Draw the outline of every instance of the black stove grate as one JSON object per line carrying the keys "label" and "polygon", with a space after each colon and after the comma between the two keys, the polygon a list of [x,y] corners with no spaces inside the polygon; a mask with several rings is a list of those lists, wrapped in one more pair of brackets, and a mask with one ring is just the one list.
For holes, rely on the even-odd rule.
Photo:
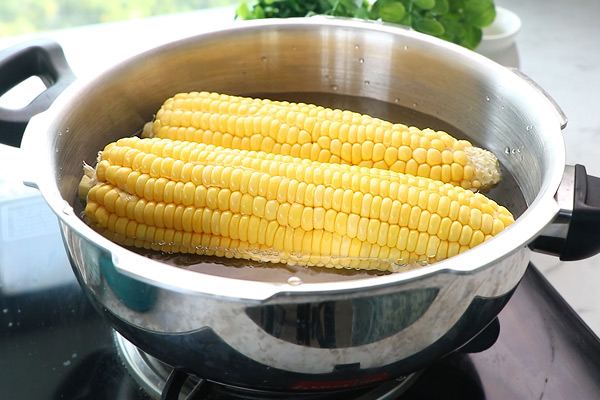
{"label": "black stove grate", "polygon": [[[406,398],[405,394],[417,380],[422,371],[416,372],[408,376],[366,387],[353,389],[313,392],[278,392],[250,389],[221,384],[200,378],[192,374],[180,369],[173,368],[150,356],[139,349],[128,341],[118,333],[114,331],[115,345],[125,365],[135,381],[151,395],[162,400],[275,400],[292,398],[296,400],[336,400],[340,399],[379,400]],[[460,349],[458,353],[470,353],[484,351],[492,346],[497,340],[501,328],[497,317],[487,327],[468,343]],[[457,370],[457,375],[452,378],[461,383],[463,393],[475,393],[475,397],[465,397],[465,399],[480,399],[477,394],[481,392],[475,373],[471,378],[471,382],[465,383],[458,375],[464,375],[465,365],[460,369],[446,363],[446,368]],[[429,376],[436,376],[435,368],[424,372]],[[419,396],[419,384],[413,391],[413,396]],[[448,381],[443,388],[444,393],[448,394]],[[442,376],[434,378],[440,382]]]}
{"label": "black stove grate", "polygon": [[201,378],[180,369],[175,369],[140,350],[117,332],[113,332],[117,353],[134,381],[147,393],[153,398],[164,400],[269,400],[289,399],[302,400],[325,400],[354,399],[361,400],[396,399],[415,381],[420,373],[415,373],[408,376],[366,387],[361,388],[330,391],[310,392],[286,392],[268,391],[225,385]]}

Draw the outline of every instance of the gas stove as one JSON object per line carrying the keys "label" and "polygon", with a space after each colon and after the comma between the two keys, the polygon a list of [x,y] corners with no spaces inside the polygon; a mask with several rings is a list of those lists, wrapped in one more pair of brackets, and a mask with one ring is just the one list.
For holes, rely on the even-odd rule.
{"label": "gas stove", "polygon": [[33,235],[22,235],[19,240],[2,244],[3,262],[0,266],[0,384],[3,399],[115,400],[126,399],[308,399],[504,399],[597,399],[600,388],[600,341],[534,266],[530,265],[515,293],[495,322],[459,352],[448,355],[423,370],[402,378],[361,388],[316,393],[294,392],[269,393],[220,385],[176,370],[144,353],[115,332],[92,307],[76,282],[52,221],[39,214],[45,207],[40,198],[26,197],[3,206],[4,235],[11,229],[12,238],[25,219],[21,218],[19,224],[9,224],[15,213],[27,211]]}
{"label": "gas stove", "polygon": [[[77,284],[63,250],[55,219],[49,214],[39,196],[25,196],[3,202],[3,196],[12,195],[1,182],[20,168],[2,153],[0,158],[0,289],[0,399],[153,399],[169,382],[198,398],[276,398],[281,394],[266,394],[226,387],[191,376],[181,384],[185,375],[173,374],[170,367],[140,352],[117,335],[92,307]],[[405,378],[355,392],[324,394],[334,398],[394,399],[598,399],[600,391],[600,341],[532,264],[513,296],[498,318],[499,337],[487,350],[474,348],[447,356],[425,369]],[[563,107],[581,113],[572,117],[569,148],[579,162],[592,165],[597,158],[592,146],[585,146],[594,133],[589,127],[589,111],[579,105],[587,90],[594,93],[594,68],[581,68],[597,64],[588,59],[598,53],[581,51],[587,41],[598,36],[588,30],[598,24],[582,23],[557,35],[543,27],[564,20],[564,10],[558,2],[545,8],[544,18],[538,18],[539,8],[536,2],[506,1],[504,5],[519,11],[527,22],[518,44],[528,73],[553,93],[557,93]],[[55,32],[51,35],[64,45],[71,65],[78,75],[103,70],[117,59],[197,31],[200,25],[207,29],[220,25],[232,15],[231,10],[224,10],[220,19],[212,15],[199,21],[197,13],[179,17],[170,26],[165,20],[151,19],[134,24],[99,25],[80,30]],[[579,20],[594,16],[592,0],[586,0],[577,8]],[[561,59],[553,66],[548,63],[548,46],[539,46],[546,41],[553,42],[553,54]],[[2,48],[23,38],[2,38]],[[556,76],[570,76],[570,85],[566,85]],[[22,186],[19,178],[10,187]]]}

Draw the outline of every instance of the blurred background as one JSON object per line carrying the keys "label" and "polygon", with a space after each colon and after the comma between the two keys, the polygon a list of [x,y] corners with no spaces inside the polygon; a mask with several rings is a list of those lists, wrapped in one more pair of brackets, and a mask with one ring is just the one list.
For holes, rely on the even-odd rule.
{"label": "blurred background", "polygon": [[119,21],[185,12],[202,9],[221,7],[235,4],[238,0],[85,0],[3,0],[0,4],[0,37],[19,35],[86,25]]}

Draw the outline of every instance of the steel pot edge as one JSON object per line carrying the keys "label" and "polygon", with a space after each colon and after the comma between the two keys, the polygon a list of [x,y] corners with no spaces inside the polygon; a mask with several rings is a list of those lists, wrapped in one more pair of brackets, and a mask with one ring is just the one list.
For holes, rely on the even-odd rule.
{"label": "steel pot edge", "polygon": [[[61,196],[55,178],[54,171],[48,168],[39,168],[40,165],[54,165],[53,154],[56,138],[66,132],[56,131],[56,123],[73,108],[77,106],[78,99],[93,93],[94,86],[107,76],[118,74],[125,67],[173,47],[196,41],[213,34],[223,34],[230,31],[294,25],[301,26],[329,25],[352,29],[356,27],[394,34],[399,28],[387,24],[367,23],[350,20],[326,19],[301,19],[297,20],[249,21],[235,24],[216,33],[210,32],[157,47],[123,62],[106,72],[86,80],[78,80],[60,95],[48,110],[32,118],[26,130],[22,146],[31,162],[32,169],[25,181],[38,188],[61,222],[74,232],[87,238],[110,254],[117,269],[127,275],[155,285],[200,294],[206,294],[229,297],[217,288],[234,286],[235,299],[263,300],[280,293],[346,292],[401,283],[438,273],[465,274],[473,273],[494,265],[500,259],[527,246],[555,217],[559,209],[554,197],[562,179],[565,157],[560,128],[561,123],[545,97],[532,90],[532,99],[537,99],[541,107],[539,112],[546,114],[555,126],[554,132],[541,133],[549,140],[548,149],[555,161],[555,166],[548,172],[538,195],[516,222],[505,231],[485,244],[460,255],[421,269],[400,274],[341,283],[314,283],[293,287],[289,285],[257,282],[244,282],[234,279],[209,276],[182,270],[174,271],[171,267],[145,258],[114,244],[92,230],[75,213],[71,204]],[[475,63],[504,79],[520,81],[512,72],[477,54],[428,36],[402,29],[403,34],[462,57],[466,62]]]}

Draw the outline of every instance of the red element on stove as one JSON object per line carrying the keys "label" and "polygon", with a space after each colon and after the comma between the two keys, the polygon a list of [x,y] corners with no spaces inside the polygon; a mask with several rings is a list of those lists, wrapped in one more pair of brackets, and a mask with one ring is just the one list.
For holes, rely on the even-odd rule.
{"label": "red element on stove", "polygon": [[338,389],[353,388],[379,382],[389,378],[389,373],[380,373],[382,374],[374,375],[369,377],[351,380],[335,381],[302,381],[290,387],[290,389],[297,390],[327,390]]}

